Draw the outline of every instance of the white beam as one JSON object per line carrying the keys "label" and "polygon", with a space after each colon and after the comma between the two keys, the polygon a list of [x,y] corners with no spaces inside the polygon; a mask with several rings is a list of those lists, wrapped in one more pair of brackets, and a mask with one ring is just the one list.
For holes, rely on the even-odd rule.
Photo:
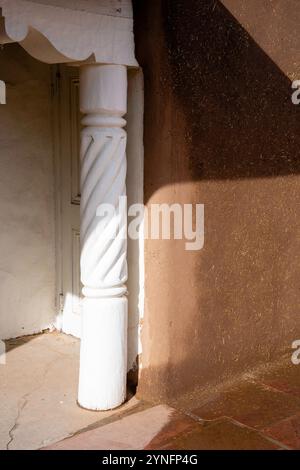
{"label": "white beam", "polygon": [[[4,20],[0,21],[0,43],[18,42],[28,53],[37,59],[47,63],[58,63],[79,62],[117,64],[129,66],[137,66],[134,53],[133,18],[112,16],[92,13],[87,8],[83,11],[78,9],[72,9],[61,6],[51,5],[24,0],[0,0],[0,6]],[[90,2],[86,1],[87,7]]]}
{"label": "white beam", "polygon": [[44,4],[73,9],[97,14],[113,16],[128,18],[132,18],[133,16],[131,0],[65,0],[30,0],[35,3]]}

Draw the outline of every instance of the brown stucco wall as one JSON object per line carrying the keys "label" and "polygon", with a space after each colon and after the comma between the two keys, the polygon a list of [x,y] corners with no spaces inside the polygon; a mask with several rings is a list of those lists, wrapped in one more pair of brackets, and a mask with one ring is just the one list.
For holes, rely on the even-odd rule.
{"label": "brown stucco wall", "polygon": [[134,5],[137,58],[145,74],[145,200],[148,205],[155,202],[205,203],[205,247],[197,252],[184,251],[184,241],[147,241],[145,248],[145,315],[142,332],[143,355],[138,388],[139,395],[149,400],[167,400],[197,387],[220,382],[243,372],[259,364],[274,361],[291,350],[291,343],[300,337],[300,118],[300,108],[291,103],[291,79],[300,77],[300,37],[299,33],[300,7],[298,0],[257,1],[173,0],[135,0]]}

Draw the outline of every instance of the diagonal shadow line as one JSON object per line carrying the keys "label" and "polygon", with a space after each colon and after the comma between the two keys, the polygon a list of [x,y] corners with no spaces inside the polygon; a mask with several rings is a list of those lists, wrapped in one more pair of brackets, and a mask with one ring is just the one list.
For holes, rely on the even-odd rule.
{"label": "diagonal shadow line", "polygon": [[[147,58],[145,51],[140,51],[137,39],[137,54],[145,73],[145,103],[151,102],[151,89],[150,82],[155,72],[161,80],[160,98],[172,95],[172,128],[169,137],[171,150],[164,145],[153,141],[153,133],[159,141],[166,116],[161,108],[157,120],[145,113],[145,177],[151,180],[151,190],[148,194],[146,183],[147,198],[162,186],[181,181],[193,181],[273,177],[300,174],[300,106],[296,106],[291,102],[292,89],[290,80],[219,1],[212,0],[162,1],[163,18],[164,49],[161,59]],[[173,169],[165,176],[162,171],[159,178],[154,178],[160,168],[148,161],[147,154],[152,153],[152,148],[157,152],[157,160],[162,160],[165,152],[172,151]],[[182,152],[189,157],[189,172],[185,174],[180,173]],[[178,129],[181,119],[185,128],[176,132],[174,128]],[[142,1],[140,7],[135,4],[136,15],[143,6]],[[140,25],[136,21],[136,33],[138,38]]]}

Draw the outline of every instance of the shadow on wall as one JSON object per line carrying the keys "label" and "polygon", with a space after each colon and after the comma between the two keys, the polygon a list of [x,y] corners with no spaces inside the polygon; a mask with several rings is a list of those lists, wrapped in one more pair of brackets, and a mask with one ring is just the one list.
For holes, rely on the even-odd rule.
{"label": "shadow on wall", "polygon": [[[292,341],[300,337],[299,303],[300,201],[300,108],[291,103],[291,76],[300,79],[299,55],[280,61],[293,68],[282,71],[272,59],[272,52],[279,59],[290,54],[284,43],[284,31],[291,42],[290,22],[300,21],[300,2],[289,0],[289,8],[284,9],[284,0],[278,0],[269,12],[267,0],[248,8],[252,34],[261,27],[260,12],[265,14],[265,35],[268,45],[268,55],[219,0],[171,0],[134,1],[137,58],[145,73],[145,202],[205,203],[205,248],[199,252],[184,252],[184,242],[150,241],[146,242],[146,307],[143,331],[143,367],[140,378],[139,393],[146,398],[165,400],[199,386],[219,382],[259,364],[275,360],[290,350]],[[247,25],[246,2],[234,3],[235,14],[243,13],[243,24]],[[300,31],[294,29],[292,54],[300,50]],[[283,15],[275,16],[278,8]]]}

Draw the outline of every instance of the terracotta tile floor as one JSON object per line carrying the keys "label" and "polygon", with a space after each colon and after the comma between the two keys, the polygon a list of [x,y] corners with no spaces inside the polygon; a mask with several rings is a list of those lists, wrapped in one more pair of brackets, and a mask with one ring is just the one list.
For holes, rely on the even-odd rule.
{"label": "terracotta tile floor", "polygon": [[179,410],[165,405],[153,406],[143,403],[132,411],[119,415],[106,424],[77,434],[47,448],[64,450],[71,449],[106,449],[110,450],[131,449],[144,449],[159,450],[163,449],[182,450],[261,450],[300,449],[300,368],[285,362],[273,370],[250,375],[214,396],[202,401],[201,405]]}

